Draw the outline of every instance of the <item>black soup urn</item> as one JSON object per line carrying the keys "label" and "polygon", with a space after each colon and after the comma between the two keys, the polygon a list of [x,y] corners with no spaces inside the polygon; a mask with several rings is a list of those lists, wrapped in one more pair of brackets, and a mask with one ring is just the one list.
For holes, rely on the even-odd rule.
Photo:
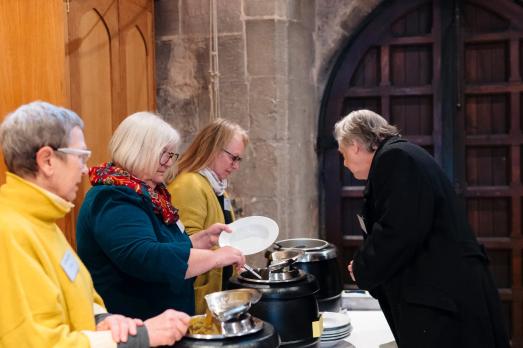
{"label": "black soup urn", "polygon": [[316,294],[320,311],[338,312],[341,307],[341,294],[343,289],[342,284],[340,268],[338,263],[336,247],[332,244],[320,239],[302,238],[288,239],[275,242],[271,248],[267,251],[266,256],[270,258],[270,254],[276,250],[289,250],[298,249],[304,252],[294,263],[293,266],[315,276],[317,280],[320,289]]}
{"label": "black soup urn", "polygon": [[249,312],[254,316],[272,324],[281,338],[281,347],[291,348],[298,347],[319,347],[321,331],[320,315],[316,298],[319,288],[315,276],[294,268],[288,262],[283,268],[279,268],[282,262],[276,262],[276,266],[270,265],[266,268],[257,268],[253,269],[261,276],[260,280],[248,270],[229,280],[229,288],[233,289],[242,288],[255,288],[262,294],[261,298],[257,303],[252,305]]}

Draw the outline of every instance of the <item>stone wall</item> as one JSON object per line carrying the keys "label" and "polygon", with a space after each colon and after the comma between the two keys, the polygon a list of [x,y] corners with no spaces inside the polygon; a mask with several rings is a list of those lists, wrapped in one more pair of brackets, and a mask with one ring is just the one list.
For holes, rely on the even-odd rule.
{"label": "stone wall", "polygon": [[[315,147],[320,104],[324,86],[339,50],[357,25],[380,0],[217,0],[221,116],[236,121],[249,131],[251,142],[240,170],[231,177],[231,192],[235,200],[235,206],[240,216],[265,215],[277,221],[280,227],[279,239],[297,237],[316,237],[320,236],[318,182],[318,162]],[[157,0],[155,4],[158,111],[182,133],[183,148],[191,141],[197,131],[210,120],[209,75],[209,0]],[[259,257],[252,262],[261,262]]]}

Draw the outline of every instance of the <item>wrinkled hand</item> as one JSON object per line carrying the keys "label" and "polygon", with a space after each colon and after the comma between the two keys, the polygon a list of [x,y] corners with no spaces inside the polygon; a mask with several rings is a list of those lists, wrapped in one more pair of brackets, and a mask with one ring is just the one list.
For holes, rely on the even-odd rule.
{"label": "wrinkled hand", "polygon": [[214,253],[216,257],[216,267],[223,267],[231,265],[236,265],[237,268],[242,268],[246,262],[245,257],[240,250],[234,248],[229,246],[226,246],[215,250]]}
{"label": "wrinkled hand", "polygon": [[215,223],[206,229],[196,233],[191,236],[191,240],[195,248],[204,249],[210,249],[217,245],[219,237],[222,231],[233,232],[228,225],[220,223]]}
{"label": "wrinkled hand", "polygon": [[169,309],[157,316],[149,319],[144,322],[147,329],[149,338],[149,343],[151,347],[154,347],[166,345],[173,345],[175,342],[180,340],[185,334],[188,328],[190,321],[190,317],[185,313]]}
{"label": "wrinkled hand", "polygon": [[349,262],[348,269],[350,276],[353,281],[356,281],[353,273],[353,260]]}
{"label": "wrinkled hand", "polygon": [[96,326],[96,330],[101,331],[110,330],[112,334],[113,339],[116,343],[123,342],[127,342],[128,336],[129,334],[133,336],[137,334],[137,326],[142,326],[144,323],[139,319],[134,319],[130,318],[120,315],[110,315],[105,318],[100,322]]}

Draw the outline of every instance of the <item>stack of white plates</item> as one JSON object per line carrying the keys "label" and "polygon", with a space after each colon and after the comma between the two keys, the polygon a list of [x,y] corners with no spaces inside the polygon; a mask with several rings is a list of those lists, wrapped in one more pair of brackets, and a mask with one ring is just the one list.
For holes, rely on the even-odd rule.
{"label": "stack of white plates", "polygon": [[321,346],[326,347],[335,345],[339,341],[340,341],[349,336],[352,330],[350,319],[348,315],[344,313],[330,312],[322,312],[323,318],[323,332],[320,338]]}

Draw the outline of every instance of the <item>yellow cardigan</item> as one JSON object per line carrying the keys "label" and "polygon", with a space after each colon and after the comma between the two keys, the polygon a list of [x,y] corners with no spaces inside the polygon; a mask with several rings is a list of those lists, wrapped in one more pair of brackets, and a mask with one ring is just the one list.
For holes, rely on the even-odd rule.
{"label": "yellow cardigan", "polygon": [[[11,173],[7,173],[6,183],[0,187],[0,280],[2,287],[0,294],[0,347],[116,347],[109,331],[95,332],[95,310],[105,311],[102,300],[95,290],[89,273],[67,241],[55,222],[64,216],[71,209],[72,205],[59,197]],[[77,264],[78,272],[72,281],[60,265],[66,253],[70,254],[72,262]]]}
{"label": "yellow cardigan", "polygon": [[[173,182],[168,185],[168,189],[171,194],[172,203],[179,211],[180,218],[186,230],[189,235],[207,228],[214,223],[224,223],[224,218],[222,210],[216,195],[207,179],[199,173],[190,172],[178,175]],[[204,314],[207,307],[204,298],[206,294],[221,291],[222,277],[222,268],[217,268],[198,276],[194,284],[195,292],[195,314]],[[224,197],[228,197],[226,192]]]}

